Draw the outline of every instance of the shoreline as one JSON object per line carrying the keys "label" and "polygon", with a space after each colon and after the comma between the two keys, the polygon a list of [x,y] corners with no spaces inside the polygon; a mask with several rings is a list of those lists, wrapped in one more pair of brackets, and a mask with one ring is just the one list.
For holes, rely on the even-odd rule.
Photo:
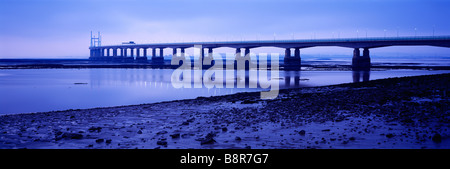
{"label": "shoreline", "polygon": [[432,75],[383,79],[357,83],[351,83],[328,86],[280,90],[279,98],[272,100],[259,100],[259,92],[246,92],[223,96],[201,97],[193,99],[170,101],[148,104],[73,110],[5,115],[0,116],[0,148],[52,148],[61,149],[70,148],[83,149],[98,148],[103,149],[128,148],[139,148],[150,149],[157,148],[182,149],[193,148],[198,149],[211,148],[224,149],[229,148],[292,149],[315,148],[389,148],[450,148],[450,137],[447,133],[450,126],[450,114],[448,110],[449,94],[447,90],[450,74]]}

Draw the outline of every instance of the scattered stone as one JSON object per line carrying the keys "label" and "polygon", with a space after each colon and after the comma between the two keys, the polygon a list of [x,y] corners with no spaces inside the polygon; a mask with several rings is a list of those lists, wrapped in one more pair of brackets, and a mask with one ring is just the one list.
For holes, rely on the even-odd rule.
{"label": "scattered stone", "polygon": [[389,133],[391,134],[387,134],[386,136],[387,138],[391,138],[395,136],[396,135]]}
{"label": "scattered stone", "polygon": [[216,142],[214,139],[215,136],[217,136],[213,133],[211,132],[209,133],[203,138],[196,139],[196,140],[201,142],[201,145],[208,144],[212,144]]}
{"label": "scattered stone", "polygon": [[442,136],[439,134],[437,133],[433,135],[432,140],[433,141],[437,143],[440,143],[442,140]]}
{"label": "scattered stone", "polygon": [[355,137],[351,137],[350,136],[349,140],[353,141],[357,139]]}
{"label": "scattered stone", "polygon": [[251,149],[251,146],[246,146],[245,149]]}
{"label": "scattered stone", "polygon": [[107,139],[105,142],[107,144],[109,144],[113,141],[111,139]]}
{"label": "scattered stone", "polygon": [[345,120],[345,116],[338,116],[335,118],[335,122],[340,122],[344,120]]}
{"label": "scattered stone", "polygon": [[157,134],[158,135],[165,134],[169,133],[166,131],[161,131],[155,134]]}
{"label": "scattered stone", "polygon": [[307,133],[306,132],[305,130],[301,130],[300,132],[299,130],[299,134],[302,136],[303,136]]}
{"label": "scattered stone", "polygon": [[87,130],[90,132],[101,132],[102,127],[91,127]]}
{"label": "scattered stone", "polygon": [[180,138],[180,134],[178,133],[170,135],[172,139]]}
{"label": "scattered stone", "polygon": [[330,131],[330,129],[329,129],[325,129],[321,131],[326,132]]}
{"label": "scattered stone", "polygon": [[225,127],[223,128],[222,129],[223,132],[227,132],[229,130]]}
{"label": "scattered stone", "polygon": [[55,138],[56,141],[63,139],[82,139],[83,137],[83,135],[82,134],[74,133],[67,133],[57,132]]}
{"label": "scattered stone", "polygon": [[160,141],[157,141],[157,145],[161,145],[166,146],[167,145],[167,141],[162,140],[158,140]]}
{"label": "scattered stone", "polygon": [[140,129],[137,133],[138,134],[142,134],[143,133]]}
{"label": "scattered stone", "polygon": [[189,122],[186,121],[181,124],[183,125],[189,125]]}
{"label": "scattered stone", "polygon": [[100,143],[104,142],[104,139],[99,139],[95,140],[96,143]]}
{"label": "scattered stone", "polygon": [[235,139],[237,141],[241,141],[241,138],[236,136]]}
{"label": "scattered stone", "polygon": [[245,100],[240,103],[242,104],[250,104],[257,103],[257,101],[251,100]]}
{"label": "scattered stone", "polygon": [[190,123],[194,122],[195,118],[190,118],[192,119],[188,119],[186,122]]}
{"label": "scattered stone", "polygon": [[201,145],[208,144],[214,144],[212,143],[217,142],[212,138],[206,138],[208,139],[201,140]]}

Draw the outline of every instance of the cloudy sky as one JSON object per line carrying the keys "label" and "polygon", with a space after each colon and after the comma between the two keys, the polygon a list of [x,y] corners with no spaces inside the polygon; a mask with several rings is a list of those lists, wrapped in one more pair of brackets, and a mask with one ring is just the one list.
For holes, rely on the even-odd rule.
{"label": "cloudy sky", "polygon": [[[347,37],[422,36],[441,35],[450,35],[450,25],[448,21],[450,1],[440,0],[259,0],[143,0],[0,0],[0,58],[87,58],[89,54],[90,31],[101,32],[103,39],[103,44],[118,44],[124,41],[132,40],[138,43],[209,41],[280,39],[343,38]],[[450,56],[450,49],[430,47],[391,47],[373,50],[378,54],[407,53],[425,55],[429,54]],[[331,47],[325,48],[317,48],[305,49],[305,53],[316,54],[351,54],[352,49],[345,49]]]}

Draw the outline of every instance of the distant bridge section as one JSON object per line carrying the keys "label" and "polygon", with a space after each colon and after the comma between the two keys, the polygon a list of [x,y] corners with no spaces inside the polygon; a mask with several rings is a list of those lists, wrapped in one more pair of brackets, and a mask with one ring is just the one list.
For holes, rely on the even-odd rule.
{"label": "distant bridge section", "polygon": [[[312,47],[327,46],[331,46],[353,48],[353,52],[352,67],[358,69],[370,68],[370,49],[391,46],[427,46],[450,47],[450,36],[417,36],[413,37],[389,37],[367,38],[348,38],[326,39],[280,40],[230,41],[214,42],[193,42],[171,43],[135,44],[110,45],[106,46],[90,46],[90,60],[108,60],[126,62],[132,61],[147,62],[150,56],[153,63],[162,63],[164,54],[162,49],[169,48],[173,49],[173,57],[184,57],[185,49],[200,45],[203,49],[200,50],[202,59],[213,56],[213,49],[223,47],[236,48],[235,57],[236,60],[242,59],[250,61],[249,53],[251,49],[261,47],[276,47],[285,49],[284,65],[287,65],[300,67],[301,64],[300,49]],[[207,49],[207,55],[205,55],[204,49]],[[291,49],[295,50],[292,55]]]}

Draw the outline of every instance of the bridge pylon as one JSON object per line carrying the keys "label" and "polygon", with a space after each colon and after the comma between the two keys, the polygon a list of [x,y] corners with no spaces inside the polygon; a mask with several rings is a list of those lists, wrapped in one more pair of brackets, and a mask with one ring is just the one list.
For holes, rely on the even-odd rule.
{"label": "bridge pylon", "polygon": [[361,57],[360,53],[360,49],[358,48],[354,48],[352,62],[352,69],[355,70],[370,70],[371,64],[371,62],[369,48],[364,48],[363,50],[363,54]]}

